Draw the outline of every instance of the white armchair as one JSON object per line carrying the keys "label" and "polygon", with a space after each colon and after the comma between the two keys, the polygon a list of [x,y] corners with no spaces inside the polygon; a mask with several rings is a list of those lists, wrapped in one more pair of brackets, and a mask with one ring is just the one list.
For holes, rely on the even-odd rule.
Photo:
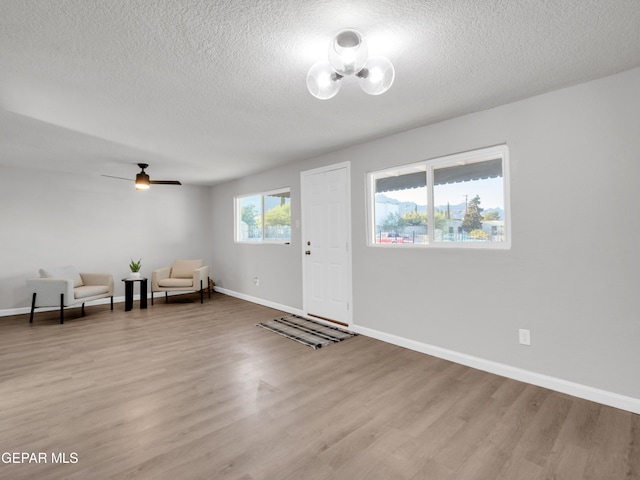
{"label": "white armchair", "polygon": [[172,267],[165,267],[152,271],[151,294],[152,306],[154,301],[154,292],[165,292],[165,301],[168,302],[168,292],[175,291],[199,291],[201,303],[203,303],[203,293],[206,287],[210,299],[211,295],[209,284],[210,268],[203,265],[203,260],[199,259],[197,260],[174,260]]}
{"label": "white armchair", "polygon": [[41,307],[60,307],[60,323],[64,324],[64,308],[78,303],[82,303],[82,313],[84,317],[84,304],[95,299],[111,297],[111,310],[113,310],[114,281],[111,274],[101,273],[80,273],[72,265],[50,269],[40,269],[40,278],[27,279],[27,289],[32,299],[29,323],[33,323],[34,309]]}

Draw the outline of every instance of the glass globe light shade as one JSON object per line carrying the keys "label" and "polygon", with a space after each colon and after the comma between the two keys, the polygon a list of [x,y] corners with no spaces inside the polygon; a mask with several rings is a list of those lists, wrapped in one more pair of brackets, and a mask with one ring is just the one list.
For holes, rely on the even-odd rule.
{"label": "glass globe light shade", "polygon": [[361,88],[368,94],[373,95],[379,95],[386,92],[392,86],[395,76],[395,70],[391,62],[386,57],[374,57],[369,59],[363,69],[359,71],[356,75]]}
{"label": "glass globe light shade", "polygon": [[340,89],[342,76],[337,74],[332,68],[330,64],[324,60],[313,65],[310,69],[307,76],[307,88],[312,95],[319,99],[329,99],[335,96]]}
{"label": "glass globe light shade", "polygon": [[355,74],[356,72],[360,71],[367,61],[368,51],[367,45],[361,35],[356,30],[343,30],[337,34],[331,42],[329,48],[328,56],[330,64],[337,73],[343,76]]}

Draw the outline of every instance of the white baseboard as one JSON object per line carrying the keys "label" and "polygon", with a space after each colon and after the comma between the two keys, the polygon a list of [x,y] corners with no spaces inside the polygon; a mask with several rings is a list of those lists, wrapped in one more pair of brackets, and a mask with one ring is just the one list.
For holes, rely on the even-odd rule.
{"label": "white baseboard", "polygon": [[237,298],[261,305],[278,310],[297,315],[301,316],[305,316],[303,310],[291,307],[273,302],[257,297],[255,297],[245,294],[226,289],[217,286],[214,287],[214,291],[228,295]]}
{"label": "white baseboard", "polygon": [[[31,310],[30,306],[26,307],[22,307],[11,309],[0,310],[0,317],[16,315],[29,314]],[[85,307],[93,305],[110,304],[110,298],[103,298],[101,299],[95,300],[85,303]],[[59,310],[59,307],[37,307],[35,314],[39,312],[54,311]],[[124,296],[120,297],[114,297],[113,300],[114,303],[124,302]],[[82,304],[78,303],[64,308],[67,309],[80,308]],[[139,299],[139,295],[134,295],[134,300]]]}
{"label": "white baseboard", "polygon": [[[353,324],[349,329],[357,333],[389,343],[481,370],[534,385],[635,413],[640,415],[640,399],[626,396],[523,369],[431,345]],[[301,316],[306,316],[302,310],[222,288],[215,287],[215,291],[272,308]]]}
{"label": "white baseboard", "polygon": [[[28,306],[29,307],[22,307],[11,309],[0,310],[0,317],[16,315],[29,314],[32,307]],[[85,307],[94,305],[109,304],[111,300],[108,298],[104,298],[96,300],[85,303]],[[55,311],[59,310],[59,307],[38,307],[35,312],[37,314],[38,312]],[[122,296],[114,296],[113,299],[114,304],[119,303],[124,303],[126,297]],[[64,308],[67,309],[80,308],[82,303],[78,303]],[[168,292],[168,296],[179,295],[185,293],[183,292]],[[134,294],[133,300],[137,302],[140,298],[140,294]],[[164,297],[164,295],[156,295],[156,299]],[[151,296],[149,292],[146,298],[150,301]]]}
{"label": "white baseboard", "polygon": [[[430,355],[491,373],[588,400],[635,413],[640,415],[640,399],[626,396],[542,374],[501,363],[450,350],[353,324],[349,328],[354,332],[392,344]],[[216,287],[216,291],[248,301],[302,316],[306,316],[304,311],[225,289]]]}
{"label": "white baseboard", "polygon": [[626,396],[538,373],[454,351],[412,340],[364,327],[353,325],[352,330],[363,335],[406,348],[484,371],[574,396],[635,413],[640,415],[640,399]]}
{"label": "white baseboard", "polygon": [[[640,399],[626,396],[542,374],[435,346],[353,324],[350,328],[354,332],[389,343],[464,365],[484,371],[588,400],[635,413],[640,415]],[[213,290],[227,295],[278,310],[301,316],[306,316],[303,310],[291,307],[216,286]],[[18,315],[30,312],[30,306],[21,308],[0,310],[0,316]],[[109,298],[89,302],[85,305],[109,304]],[[114,303],[124,302],[124,297],[114,297]],[[57,310],[57,308],[41,308],[36,311]],[[138,300],[140,295],[134,295],[134,300]]]}

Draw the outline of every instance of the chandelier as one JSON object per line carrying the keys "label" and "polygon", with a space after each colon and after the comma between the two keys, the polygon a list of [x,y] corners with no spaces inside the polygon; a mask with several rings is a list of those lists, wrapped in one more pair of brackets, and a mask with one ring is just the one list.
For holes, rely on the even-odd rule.
{"label": "chandelier", "polygon": [[355,76],[362,90],[371,95],[379,95],[387,91],[391,86],[394,80],[395,72],[393,65],[386,57],[378,56],[369,58],[367,46],[359,31],[348,29],[339,32],[330,43],[328,53],[328,61],[319,61],[312,66],[307,75],[307,87],[310,93],[317,98],[325,100],[334,97],[340,89],[342,79],[346,76]]}

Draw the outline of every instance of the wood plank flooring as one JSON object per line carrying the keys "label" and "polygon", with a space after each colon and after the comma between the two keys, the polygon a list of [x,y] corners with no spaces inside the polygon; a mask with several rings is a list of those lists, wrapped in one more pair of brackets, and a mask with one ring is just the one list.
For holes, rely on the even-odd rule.
{"label": "wood plank flooring", "polygon": [[[201,306],[197,294],[171,297],[168,305],[162,300],[149,308],[125,313],[123,304],[87,307],[85,318],[75,309],[66,311],[65,325],[59,325],[57,312],[39,312],[30,326],[27,314],[0,320],[0,479],[91,479],[376,480],[499,480],[549,479],[590,480],[640,479],[640,416],[462,366],[361,336],[316,351],[254,325],[279,316],[281,312],[216,293]],[[6,463],[6,452],[45,453],[48,463]],[[75,463],[52,463],[51,453],[64,453],[68,462],[77,454]]]}

